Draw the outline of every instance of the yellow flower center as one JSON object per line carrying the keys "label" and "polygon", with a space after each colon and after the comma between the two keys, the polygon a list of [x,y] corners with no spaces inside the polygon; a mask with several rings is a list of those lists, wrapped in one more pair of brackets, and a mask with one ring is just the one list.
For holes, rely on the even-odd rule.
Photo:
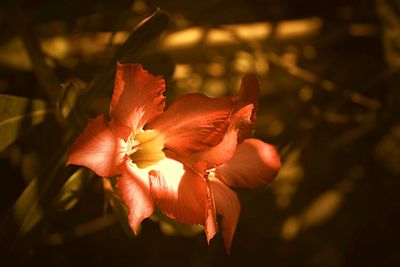
{"label": "yellow flower center", "polygon": [[155,164],[166,157],[163,151],[165,141],[163,137],[160,133],[155,130],[147,130],[136,133],[132,133],[128,140],[129,140],[130,146],[128,153],[133,162],[140,168],[145,168]]}

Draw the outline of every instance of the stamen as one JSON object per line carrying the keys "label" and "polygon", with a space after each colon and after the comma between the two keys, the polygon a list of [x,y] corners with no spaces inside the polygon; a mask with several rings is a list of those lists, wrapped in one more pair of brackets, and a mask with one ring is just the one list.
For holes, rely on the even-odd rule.
{"label": "stamen", "polygon": [[165,155],[163,151],[165,141],[164,140],[163,136],[154,130],[147,130],[136,134],[134,137],[136,143],[134,149],[132,150],[133,152],[130,156],[133,162],[140,168],[145,168],[150,166],[165,158]]}
{"label": "stamen", "polygon": [[211,179],[216,178],[215,169],[216,168],[214,168],[210,169],[206,170],[206,171],[208,174],[208,178]]}
{"label": "stamen", "polygon": [[138,149],[138,145],[141,143],[135,139],[135,135],[133,132],[128,138],[127,142],[128,146],[127,150],[127,154],[130,156],[135,153]]}

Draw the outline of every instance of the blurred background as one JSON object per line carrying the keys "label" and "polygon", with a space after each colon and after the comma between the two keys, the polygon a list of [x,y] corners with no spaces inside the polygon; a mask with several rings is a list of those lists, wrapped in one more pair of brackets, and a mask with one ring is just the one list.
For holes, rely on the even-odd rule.
{"label": "blurred background", "polygon": [[[341,0],[331,1],[305,0],[210,0],[206,1],[104,0],[83,1],[73,0],[3,0],[0,4],[0,162],[2,184],[0,188],[1,244],[3,266],[322,266],[400,266],[400,72],[400,0]],[[154,74],[163,75],[167,81],[167,103],[188,92],[199,92],[212,97],[235,94],[245,73],[257,73],[262,88],[255,136],[278,147],[284,164],[273,185],[256,190],[238,190],[242,210],[230,256],[225,253],[220,233],[208,246],[201,227],[179,225],[158,214],[143,222],[140,236],[133,236],[126,222],[126,212],[116,193],[91,172],[83,168],[65,167],[66,149],[90,118],[99,113],[108,112],[116,61],[141,63]]]}

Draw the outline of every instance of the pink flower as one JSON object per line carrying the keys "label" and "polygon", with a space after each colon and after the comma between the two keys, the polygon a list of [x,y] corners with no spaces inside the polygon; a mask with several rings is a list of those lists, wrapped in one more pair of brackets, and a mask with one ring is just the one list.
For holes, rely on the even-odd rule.
{"label": "pink flower", "polygon": [[181,223],[204,225],[208,242],[217,232],[216,214],[222,215],[222,229],[226,249],[229,251],[240,213],[240,203],[236,194],[228,187],[254,188],[268,185],[275,177],[280,167],[280,158],[275,148],[257,139],[247,138],[251,134],[255,121],[255,112],[259,89],[257,79],[252,75],[244,76],[238,96],[211,99],[201,94],[188,94],[178,99],[164,113],[165,101],[163,94],[165,83],[161,77],[151,75],[138,64],[118,64],[113,95],[110,107],[110,121],[101,114],[91,121],[70,148],[67,164],[74,164],[88,167],[104,178],[119,175],[117,184],[122,199],[128,208],[129,223],[136,234],[139,223],[153,213],[155,208],[159,208],[163,213]]}

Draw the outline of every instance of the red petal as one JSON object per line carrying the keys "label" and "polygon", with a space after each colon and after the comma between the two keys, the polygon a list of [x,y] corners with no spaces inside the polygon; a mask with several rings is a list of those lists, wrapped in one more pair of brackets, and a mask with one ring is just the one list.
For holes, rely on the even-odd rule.
{"label": "red petal", "polygon": [[96,172],[97,175],[105,177],[114,176],[120,173],[117,167],[122,163],[125,155],[126,145],[122,139],[115,135],[105,120],[103,115],[99,115],[99,116],[90,121],[88,125],[71,146],[69,150],[67,165],[72,164],[84,166],[89,168]]}
{"label": "red petal", "polygon": [[212,99],[200,94],[190,94],[182,97],[173,103],[167,110],[148,125],[148,129],[157,129],[166,139],[165,148],[169,149],[179,156],[183,157],[202,150],[212,147],[221,142],[229,124],[229,120],[233,107],[233,103],[232,99],[226,97],[222,98]]}
{"label": "red petal", "polygon": [[233,157],[226,163],[216,168],[215,172],[217,177],[229,186],[245,188],[254,188],[267,185],[276,177],[281,165],[279,155],[275,147],[256,139],[247,139],[239,145]]}
{"label": "red petal", "polygon": [[243,77],[241,81],[241,85],[237,97],[239,104],[244,104],[239,106],[240,109],[243,105],[253,104],[257,109],[258,103],[258,99],[260,92],[259,83],[257,77],[253,74],[248,74]]}
{"label": "red petal", "polygon": [[219,180],[214,178],[210,179],[212,191],[216,205],[217,213],[222,216],[222,232],[224,240],[224,244],[226,249],[229,255],[231,245],[236,228],[240,214],[240,203],[238,198],[235,192],[230,189]]}
{"label": "red petal", "polygon": [[241,86],[238,95],[234,96],[233,99],[235,103],[234,109],[230,121],[228,129],[221,142],[210,149],[195,153],[189,157],[186,157],[182,159],[187,165],[192,166],[200,171],[213,168],[227,162],[233,155],[238,144],[242,142],[246,137],[250,136],[254,127],[256,117],[257,99],[260,91],[257,79],[255,76],[250,74],[245,76],[242,80]]}
{"label": "red petal", "polygon": [[135,130],[143,127],[148,122],[163,112],[165,105],[165,98],[162,93],[165,89],[165,81],[159,76],[154,76],[143,69],[140,64],[118,64],[117,73],[116,72],[114,91],[110,108],[110,114],[113,119],[117,119],[127,126]]}
{"label": "red petal", "polygon": [[209,179],[207,178],[206,177],[207,189],[207,198],[206,211],[205,232],[208,244],[210,244],[210,240],[214,237],[218,230],[217,218],[216,209],[214,198],[211,187],[211,183]]}
{"label": "red petal", "polygon": [[155,165],[150,173],[150,191],[156,205],[168,216],[176,220],[177,222],[189,224],[205,224],[207,202],[207,189],[205,179],[196,173],[189,169],[185,169],[182,164],[172,159],[166,158]]}
{"label": "red petal", "polygon": [[122,175],[118,178],[118,182],[117,187],[119,188],[122,199],[128,208],[128,217],[129,223],[131,227],[135,234],[137,234],[137,230],[139,225],[144,219],[149,217],[153,213],[154,209],[153,201],[150,194],[149,187],[149,183],[148,172],[144,170],[138,168],[134,165],[127,161]]}
{"label": "red petal", "polygon": [[240,110],[244,107],[250,104],[254,107],[249,121],[246,121],[242,124],[238,139],[240,144],[243,140],[251,135],[253,130],[256,119],[256,113],[258,106],[258,99],[260,92],[259,84],[256,76],[252,74],[248,74],[242,78],[241,85],[239,92],[237,96],[237,102],[235,112]]}
{"label": "red petal", "polygon": [[250,122],[250,118],[253,111],[253,105],[250,104],[237,111],[232,117],[229,127],[221,142],[217,145],[207,150],[196,153],[187,158],[182,160],[188,165],[191,166],[200,171],[211,169],[216,167],[226,162],[231,159],[235,152],[238,144],[238,137],[241,130],[244,122]]}

